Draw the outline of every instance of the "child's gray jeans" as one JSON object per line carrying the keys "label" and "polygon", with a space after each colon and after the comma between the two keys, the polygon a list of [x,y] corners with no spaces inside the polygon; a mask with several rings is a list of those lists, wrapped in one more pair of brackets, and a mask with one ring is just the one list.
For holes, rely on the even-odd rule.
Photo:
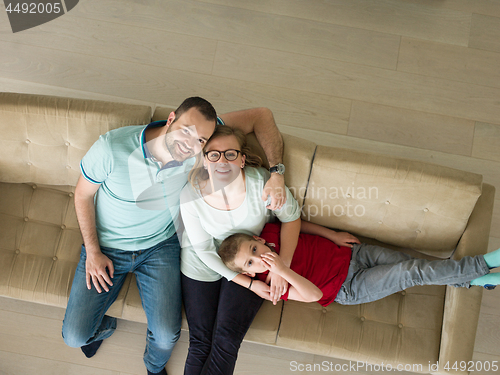
{"label": "child's gray jeans", "polygon": [[459,260],[446,259],[442,260],[431,260],[413,258],[407,254],[377,246],[365,244],[355,244],[352,250],[352,256],[347,277],[334,301],[340,304],[351,305],[365,303],[374,301],[416,285],[452,285],[458,287],[470,287],[470,281],[474,279],[489,273],[489,269],[482,255],[471,257],[467,256]]}

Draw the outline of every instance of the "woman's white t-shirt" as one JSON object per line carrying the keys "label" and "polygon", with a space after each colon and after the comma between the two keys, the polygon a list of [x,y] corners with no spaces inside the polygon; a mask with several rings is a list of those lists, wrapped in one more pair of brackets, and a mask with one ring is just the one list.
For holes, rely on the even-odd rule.
{"label": "woman's white t-shirt", "polygon": [[274,221],[276,216],[281,222],[290,222],[300,218],[300,209],[297,202],[287,187],[286,189],[287,201],[280,210],[271,211],[266,208],[266,202],[261,199],[264,186],[270,176],[269,171],[263,168],[244,167],[245,173],[246,196],[243,203],[237,208],[229,211],[217,209],[206,203],[200,193],[189,184],[184,187],[180,199],[180,209],[184,226],[182,237],[181,264],[181,272],[187,277],[200,281],[218,281],[222,276],[231,280],[238,274],[225,266],[217,253],[220,243],[228,236],[237,233],[245,233],[251,235],[260,235],[265,224]]}

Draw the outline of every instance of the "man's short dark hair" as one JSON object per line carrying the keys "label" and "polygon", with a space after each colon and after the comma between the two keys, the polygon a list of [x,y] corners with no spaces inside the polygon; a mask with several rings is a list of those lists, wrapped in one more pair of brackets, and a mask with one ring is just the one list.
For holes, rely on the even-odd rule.
{"label": "man's short dark hair", "polygon": [[204,116],[206,120],[211,121],[217,121],[217,115],[215,110],[211,103],[204,99],[200,97],[191,97],[186,99],[182,103],[174,112],[176,116],[174,122],[184,113],[190,109],[195,108]]}

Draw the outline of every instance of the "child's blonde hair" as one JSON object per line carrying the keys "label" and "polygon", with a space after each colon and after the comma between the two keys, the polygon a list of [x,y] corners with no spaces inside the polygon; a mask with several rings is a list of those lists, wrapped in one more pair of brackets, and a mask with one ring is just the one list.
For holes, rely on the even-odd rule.
{"label": "child's blonde hair", "polygon": [[247,234],[243,233],[236,233],[226,238],[221,244],[218,250],[218,254],[225,265],[230,269],[236,272],[242,273],[244,272],[241,268],[236,266],[234,262],[237,255],[240,249],[242,243],[246,241],[250,241],[254,239],[253,237]]}

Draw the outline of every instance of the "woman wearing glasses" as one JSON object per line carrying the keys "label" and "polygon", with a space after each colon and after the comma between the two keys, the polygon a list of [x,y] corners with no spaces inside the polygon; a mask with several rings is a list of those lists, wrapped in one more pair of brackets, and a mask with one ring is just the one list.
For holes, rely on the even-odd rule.
{"label": "woman wearing glasses", "polygon": [[199,160],[200,167],[191,171],[190,182],[181,193],[181,213],[185,229],[182,240],[181,263],[183,298],[190,334],[190,346],[185,367],[185,374],[232,374],[241,342],[264,298],[276,302],[287,289],[287,282],[278,275],[270,274],[271,287],[263,282],[232,271],[224,265],[217,253],[218,246],[226,237],[234,233],[243,232],[252,235],[259,235],[265,224],[277,218],[282,222],[281,241],[285,260],[290,264],[296,244],[287,237],[287,231],[297,232],[300,228],[300,208],[290,192],[286,188],[287,201],[281,209],[271,212],[261,198],[264,186],[271,173],[262,167],[260,158],[250,153],[244,133],[226,126],[219,126],[205,146],[203,160]]}

